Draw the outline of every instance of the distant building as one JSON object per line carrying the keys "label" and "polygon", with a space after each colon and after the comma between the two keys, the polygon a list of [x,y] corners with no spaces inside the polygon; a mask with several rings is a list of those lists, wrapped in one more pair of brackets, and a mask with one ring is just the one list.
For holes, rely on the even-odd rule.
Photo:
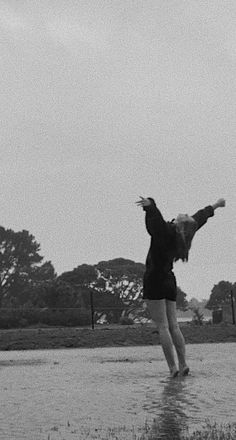
{"label": "distant building", "polygon": [[233,324],[231,323],[233,323],[232,310],[232,306],[228,304],[227,305],[223,305],[222,308],[222,321],[225,322]]}
{"label": "distant building", "polygon": [[225,304],[227,305],[223,305],[221,308],[213,310],[212,313],[212,320],[213,324],[217,324],[223,322],[232,324],[233,322],[232,310],[232,306],[229,304]]}
{"label": "distant building", "polygon": [[218,324],[222,322],[223,318],[223,313],[222,308],[218,308],[220,309],[216,309],[212,311],[212,323],[214,324]]}

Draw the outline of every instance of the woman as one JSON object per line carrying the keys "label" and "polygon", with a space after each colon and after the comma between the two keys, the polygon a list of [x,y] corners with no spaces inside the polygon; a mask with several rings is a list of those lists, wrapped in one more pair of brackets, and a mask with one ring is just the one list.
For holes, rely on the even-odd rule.
{"label": "woman", "polygon": [[[143,298],[146,303],[152,319],[156,324],[158,329],[160,340],[167,363],[172,377],[176,377],[178,374],[185,375],[189,374],[189,368],[186,363],[185,354],[185,342],[177,321],[176,312],[176,306],[177,288],[175,276],[173,272],[173,262],[179,260],[188,261],[188,256],[194,234],[199,229],[207,222],[208,218],[213,216],[216,209],[225,206],[225,199],[220,199],[214,204],[198,211],[191,217],[186,214],[181,214],[175,219],[170,222],[166,222],[163,217],[152,198],[146,198],[140,197],[140,200],[136,202],[138,206],[141,206],[146,213],[145,218],[146,228],[151,237],[151,242],[148,254],[146,260],[146,268],[143,283]],[[174,348],[175,347],[178,359],[178,368],[175,361]]]}

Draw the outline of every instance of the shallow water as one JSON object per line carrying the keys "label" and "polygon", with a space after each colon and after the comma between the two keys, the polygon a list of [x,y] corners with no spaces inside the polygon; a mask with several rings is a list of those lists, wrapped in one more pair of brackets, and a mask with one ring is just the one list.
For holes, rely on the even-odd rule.
{"label": "shallow water", "polygon": [[236,423],[235,410],[236,406],[235,343],[224,344],[187,345],[187,354],[192,374],[184,378],[170,379],[160,346],[50,350],[0,352],[0,383],[1,389],[0,412],[0,440],[28,440],[87,439],[99,432],[98,438],[106,438],[105,434],[109,428],[129,427],[136,432],[143,427],[146,420],[153,430],[158,426],[159,438],[181,439],[181,433],[189,428],[190,432],[202,426],[206,419],[219,423]]}

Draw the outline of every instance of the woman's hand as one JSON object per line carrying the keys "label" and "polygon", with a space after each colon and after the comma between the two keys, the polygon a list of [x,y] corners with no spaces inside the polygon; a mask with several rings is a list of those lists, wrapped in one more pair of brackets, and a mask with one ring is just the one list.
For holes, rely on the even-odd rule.
{"label": "woman's hand", "polygon": [[218,206],[219,207],[225,207],[226,203],[225,199],[221,198],[220,199],[219,198],[217,202]]}
{"label": "woman's hand", "polygon": [[220,207],[225,207],[226,203],[225,199],[221,198],[217,200],[217,201],[213,206],[212,204],[214,210],[215,209],[216,209]]}
{"label": "woman's hand", "polygon": [[135,203],[139,206],[143,208],[144,207],[151,205],[151,201],[147,198],[144,198],[140,196],[140,199],[142,199],[136,202]]}

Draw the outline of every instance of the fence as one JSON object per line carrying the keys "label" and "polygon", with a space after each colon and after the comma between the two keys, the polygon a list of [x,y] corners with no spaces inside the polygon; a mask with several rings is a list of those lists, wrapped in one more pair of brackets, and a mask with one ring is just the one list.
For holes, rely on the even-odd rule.
{"label": "fence", "polygon": [[[33,325],[64,326],[90,326],[94,330],[96,321],[97,323],[104,315],[112,317],[114,322],[121,324],[132,324],[134,321],[129,315],[135,317],[135,321],[141,323],[149,321],[150,318],[146,310],[139,304],[131,304],[122,306],[98,307],[94,307],[93,295],[91,292],[90,297],[90,308],[66,307],[40,307],[11,307],[0,308],[0,328],[10,328],[25,327]],[[213,323],[218,323],[222,321],[222,310],[213,312]],[[231,294],[231,318],[228,322],[235,324],[235,317],[234,300]]]}
{"label": "fence", "polygon": [[[93,297],[91,294],[90,301],[90,308],[66,307],[23,307],[6,307],[0,308],[0,328],[10,328],[25,327],[34,325],[69,326],[90,326],[93,330],[95,327],[95,323],[102,319],[105,315],[112,323],[127,324],[132,324],[133,320],[126,315],[127,310],[126,306],[97,307],[95,309],[93,301]],[[140,318],[140,323],[145,317],[146,313],[143,308],[143,315],[141,307],[136,305],[129,308],[130,312],[135,315],[136,323]]]}

